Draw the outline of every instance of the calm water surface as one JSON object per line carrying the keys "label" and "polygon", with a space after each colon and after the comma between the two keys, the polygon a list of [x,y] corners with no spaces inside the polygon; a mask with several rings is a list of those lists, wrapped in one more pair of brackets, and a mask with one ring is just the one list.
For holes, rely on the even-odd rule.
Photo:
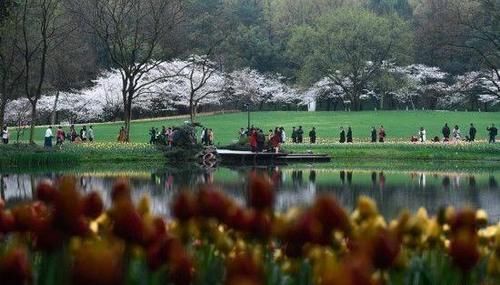
{"label": "calm water surface", "polygon": [[346,209],[353,209],[359,195],[367,195],[376,200],[382,213],[388,218],[395,217],[403,208],[415,211],[420,207],[424,207],[434,214],[441,205],[452,205],[457,207],[468,206],[484,208],[489,213],[492,222],[500,221],[500,197],[499,193],[500,171],[472,173],[452,172],[424,172],[410,171],[404,172],[357,170],[300,166],[301,167],[286,166],[288,167],[258,168],[221,168],[206,170],[191,168],[187,170],[170,170],[107,172],[52,172],[32,174],[0,174],[0,195],[10,206],[33,199],[34,186],[39,180],[47,178],[56,178],[62,175],[73,175],[77,177],[82,192],[96,190],[102,193],[106,203],[110,202],[109,191],[114,181],[119,177],[128,177],[133,187],[133,195],[135,200],[148,193],[152,198],[153,209],[157,214],[169,215],[169,206],[178,191],[192,191],[198,184],[213,183],[220,186],[221,190],[232,196],[242,203],[245,201],[248,175],[252,172],[267,173],[275,183],[277,190],[275,209],[282,211],[290,207],[310,204],[318,193],[328,193],[336,196]]}

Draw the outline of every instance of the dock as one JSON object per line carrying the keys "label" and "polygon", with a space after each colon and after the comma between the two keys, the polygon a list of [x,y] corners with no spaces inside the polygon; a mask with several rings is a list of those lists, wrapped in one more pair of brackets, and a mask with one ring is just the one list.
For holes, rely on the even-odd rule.
{"label": "dock", "polygon": [[262,152],[240,151],[221,149],[217,149],[217,156],[221,161],[223,163],[255,164],[283,164],[294,163],[329,162],[331,161],[331,157],[325,154],[295,153],[284,153]]}

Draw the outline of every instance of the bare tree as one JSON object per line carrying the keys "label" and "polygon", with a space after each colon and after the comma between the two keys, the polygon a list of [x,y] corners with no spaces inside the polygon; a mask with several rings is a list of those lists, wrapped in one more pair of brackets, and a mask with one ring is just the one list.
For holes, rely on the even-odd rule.
{"label": "bare tree", "polygon": [[500,1],[496,0],[471,0],[463,3],[458,1],[455,7],[455,13],[458,19],[458,25],[463,28],[456,30],[460,31],[452,36],[460,40],[461,44],[457,45],[458,47],[473,51],[480,59],[484,67],[492,71],[488,78],[493,88],[488,89],[489,94],[500,98],[500,30],[499,26],[500,16]]}
{"label": "bare tree", "polygon": [[46,83],[48,59],[50,51],[61,41],[62,35],[66,32],[65,25],[62,21],[61,0],[23,0],[19,5],[21,21],[21,31],[20,42],[18,47],[22,55],[22,60],[24,67],[23,79],[25,95],[30,102],[31,108],[30,136],[29,139],[30,143],[34,143],[34,135],[37,112],[37,104],[42,95]]}
{"label": "bare tree", "polygon": [[6,106],[9,100],[14,99],[14,93],[19,86],[19,80],[22,76],[24,71],[22,67],[19,63],[19,56],[16,47],[18,40],[18,35],[20,27],[19,19],[12,6],[7,3],[5,3],[1,10],[2,18],[0,18],[0,127],[4,125],[4,115]]}
{"label": "bare tree", "polygon": [[158,77],[149,79],[146,75],[160,65],[167,58],[161,44],[167,42],[168,32],[178,25],[183,18],[183,9],[182,0],[145,0],[141,1],[131,0],[91,0],[87,1],[69,0],[71,11],[80,18],[103,43],[114,68],[118,69],[121,75],[122,85],[121,89],[124,112],[124,120],[126,132],[126,140],[129,141],[130,125],[134,100],[143,93],[140,91],[163,79]]}
{"label": "bare tree", "polygon": [[208,57],[193,57],[191,60],[191,65],[187,68],[187,72],[183,75],[189,82],[189,99],[190,118],[191,122],[194,122],[196,117],[198,106],[203,100],[205,100],[214,95],[222,93],[226,90],[226,80],[217,70],[214,63],[209,60]]}

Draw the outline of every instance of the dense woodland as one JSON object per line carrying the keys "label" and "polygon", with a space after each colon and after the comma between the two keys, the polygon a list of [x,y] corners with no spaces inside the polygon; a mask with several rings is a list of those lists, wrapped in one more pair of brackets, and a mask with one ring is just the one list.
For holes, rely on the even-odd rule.
{"label": "dense woodland", "polygon": [[216,105],[220,108],[243,109],[250,105],[252,109],[296,109],[315,101],[320,110],[413,109],[446,109],[497,111],[500,97],[500,0],[85,0],[0,0],[0,126],[7,122],[11,124],[53,122],[65,120],[77,122],[123,118],[127,129],[131,118],[164,114],[158,110],[190,113],[194,120],[197,111]]}

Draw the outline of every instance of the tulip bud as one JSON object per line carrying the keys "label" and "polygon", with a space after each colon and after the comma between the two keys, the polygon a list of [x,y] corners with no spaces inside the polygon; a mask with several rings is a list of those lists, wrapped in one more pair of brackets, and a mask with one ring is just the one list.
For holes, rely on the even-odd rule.
{"label": "tulip bud", "polygon": [[53,181],[47,180],[43,180],[37,185],[36,190],[36,195],[37,199],[47,203],[49,203],[53,202],[57,191],[55,187],[52,182]]}
{"label": "tulip bud", "polygon": [[92,219],[96,219],[97,218],[102,214],[104,207],[102,199],[100,195],[96,192],[91,192],[84,198],[83,203],[83,209],[84,215]]}
{"label": "tulip bud", "polygon": [[327,196],[321,196],[316,199],[313,207],[315,214],[319,221],[320,221],[327,231],[331,231],[335,229],[347,232],[349,231],[350,227],[349,219],[345,211],[337,202],[333,197]]}
{"label": "tulip bud", "polygon": [[129,183],[128,180],[127,180],[123,178],[119,178],[115,183],[112,188],[111,195],[112,201],[115,202],[121,199],[131,200],[131,196]]}
{"label": "tulip bud", "polygon": [[259,210],[272,209],[274,202],[274,193],[273,186],[267,178],[256,176],[251,176],[249,183],[248,191],[249,199],[249,206]]}
{"label": "tulip bud", "polygon": [[181,221],[186,221],[194,217],[198,214],[198,207],[196,198],[192,192],[186,191],[182,191],[184,192],[179,193],[175,199],[172,205],[172,213],[174,217]]}

